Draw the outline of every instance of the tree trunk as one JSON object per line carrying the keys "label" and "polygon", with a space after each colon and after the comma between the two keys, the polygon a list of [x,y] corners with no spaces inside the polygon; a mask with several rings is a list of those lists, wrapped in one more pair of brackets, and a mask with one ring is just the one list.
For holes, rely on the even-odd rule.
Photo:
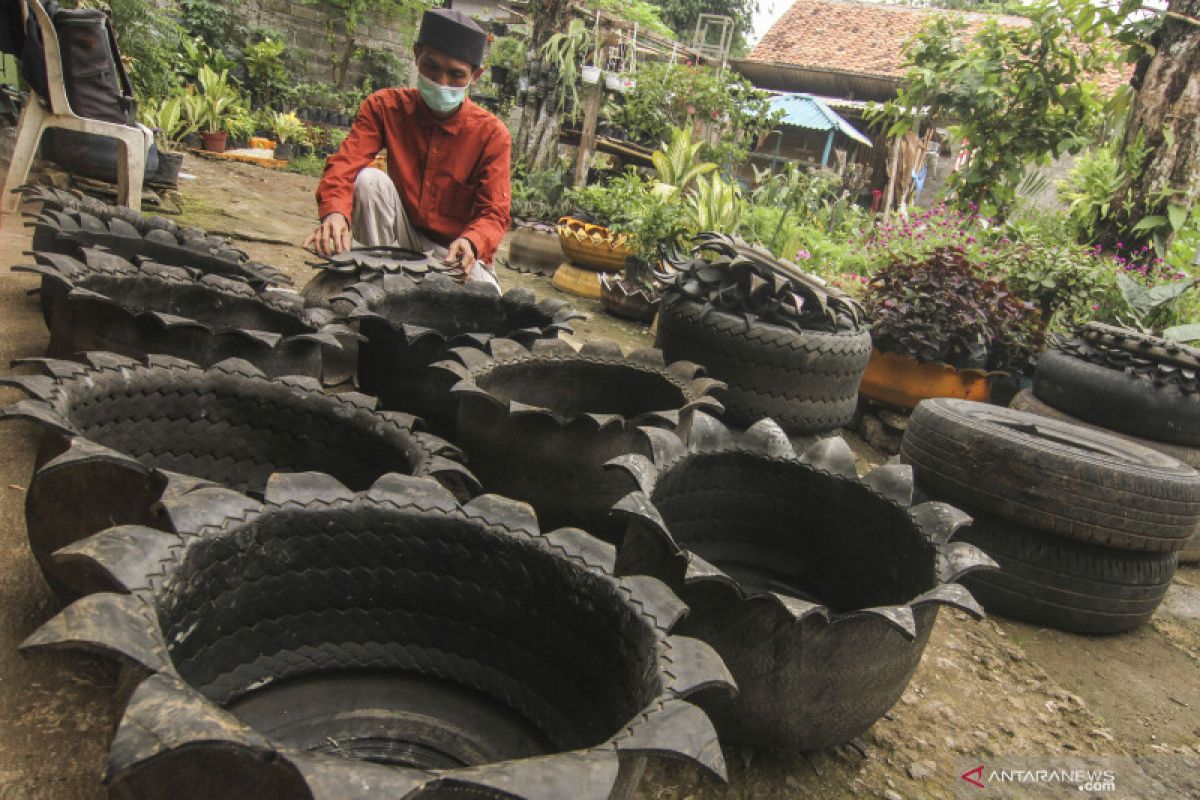
{"label": "tree trunk", "polygon": [[1131,175],[1118,195],[1116,219],[1124,230],[1124,241],[1148,238],[1148,231],[1132,235],[1129,230],[1147,216],[1167,216],[1168,205],[1194,206],[1200,196],[1200,23],[1200,0],[1170,0],[1166,17],[1157,36],[1157,50],[1147,65],[1140,64],[1133,82],[1137,88],[1126,129],[1123,149],[1126,154],[1141,134],[1149,153],[1140,172]]}
{"label": "tree trunk", "polygon": [[[552,123],[553,143],[557,146],[558,124],[557,108],[552,99],[555,92],[548,90],[543,101],[532,104],[527,102],[522,113],[517,136],[514,140],[513,155],[514,162],[523,162],[529,170],[544,168],[548,153],[555,152],[545,144],[548,137],[547,127]],[[570,18],[570,0],[538,0],[532,5],[536,8],[529,46],[536,55],[525,65],[525,73],[530,85],[530,93],[534,90],[533,74],[540,73],[540,53],[542,45],[557,31],[565,31]]]}

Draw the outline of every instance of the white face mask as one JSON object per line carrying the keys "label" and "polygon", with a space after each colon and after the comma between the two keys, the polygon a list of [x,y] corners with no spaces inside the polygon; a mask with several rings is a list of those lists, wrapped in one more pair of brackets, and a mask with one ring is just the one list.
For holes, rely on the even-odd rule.
{"label": "white face mask", "polygon": [[418,72],[417,86],[424,101],[434,112],[444,114],[452,112],[463,103],[468,87],[453,87],[443,86],[434,82]]}

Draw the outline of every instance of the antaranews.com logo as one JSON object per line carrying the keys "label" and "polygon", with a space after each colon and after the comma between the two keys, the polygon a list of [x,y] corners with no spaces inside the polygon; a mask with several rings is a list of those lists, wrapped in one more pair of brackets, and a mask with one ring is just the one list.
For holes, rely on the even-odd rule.
{"label": "antaranews.com logo", "polygon": [[956,788],[958,797],[976,799],[1018,797],[1102,796],[1117,791],[1117,773],[1114,769],[1069,763],[1029,763],[1025,760],[1005,759],[1001,762],[976,762],[960,772]]}

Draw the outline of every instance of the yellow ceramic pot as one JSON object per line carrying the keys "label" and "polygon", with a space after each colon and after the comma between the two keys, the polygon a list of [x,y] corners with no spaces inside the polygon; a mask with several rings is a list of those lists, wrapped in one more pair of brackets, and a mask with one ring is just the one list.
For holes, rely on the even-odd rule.
{"label": "yellow ceramic pot", "polygon": [[937,397],[952,397],[982,402],[987,400],[991,378],[999,373],[975,369],[959,369],[941,362],[920,362],[908,356],[873,349],[858,391],[861,396],[884,405],[902,409],[911,409],[922,400]]}
{"label": "yellow ceramic pot", "polygon": [[570,294],[596,300],[601,299],[601,273],[593,270],[581,268],[571,263],[563,263],[555,271],[552,280],[553,285],[557,288]]}
{"label": "yellow ceramic pot", "polygon": [[601,271],[618,272],[624,269],[626,258],[634,254],[628,244],[628,235],[621,233],[614,233],[605,227],[584,222],[571,217],[563,217],[558,222],[557,228],[563,253],[576,266]]}

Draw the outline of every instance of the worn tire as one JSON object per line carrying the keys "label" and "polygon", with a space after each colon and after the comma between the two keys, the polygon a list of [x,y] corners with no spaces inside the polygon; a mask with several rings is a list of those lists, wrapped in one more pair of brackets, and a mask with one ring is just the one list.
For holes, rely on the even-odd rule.
{"label": "worn tire", "polygon": [[1025,389],[1017,393],[1008,405],[1016,410],[1048,417],[1072,424],[1104,432],[1155,450],[1177,459],[1195,468],[1200,469],[1200,448],[1178,445],[1142,438],[1103,427],[1080,419],[1057,409],[1041,400],[1031,390]]}
{"label": "worn tire", "polygon": [[866,331],[831,332],[795,330],[759,320],[749,323],[739,316],[715,309],[705,312],[700,304],[690,301],[663,302],[659,315],[657,345],[669,360],[692,360],[705,366],[711,376],[727,383],[729,387],[715,393],[726,407],[726,420],[745,428],[764,417],[771,417],[788,433],[819,433],[843,426],[853,417],[857,404],[857,390],[872,350],[870,336]]}
{"label": "worn tire", "polygon": [[1057,349],[1045,351],[1039,359],[1033,389],[1035,396],[1053,407],[1091,423],[1134,436],[1192,447],[1200,447],[1200,393],[1183,391],[1178,385],[1162,384],[1148,377],[1098,364]]}
{"label": "worn tire", "polygon": [[980,403],[942,398],[921,402],[912,415],[901,446],[901,460],[914,466],[918,483],[932,494],[1035,528],[1080,541],[1122,549],[1167,552],[1181,549],[1200,523],[1200,477],[1193,468],[1166,455],[1119,438],[1052,419]]}
{"label": "worn tire", "polygon": [[1000,564],[1000,571],[972,573],[961,580],[989,613],[1078,633],[1118,633],[1146,623],[1163,599],[1176,570],[1176,553],[1165,552],[1131,552],[1070,540],[998,518],[988,513],[965,508],[976,521],[956,538],[976,545]]}

